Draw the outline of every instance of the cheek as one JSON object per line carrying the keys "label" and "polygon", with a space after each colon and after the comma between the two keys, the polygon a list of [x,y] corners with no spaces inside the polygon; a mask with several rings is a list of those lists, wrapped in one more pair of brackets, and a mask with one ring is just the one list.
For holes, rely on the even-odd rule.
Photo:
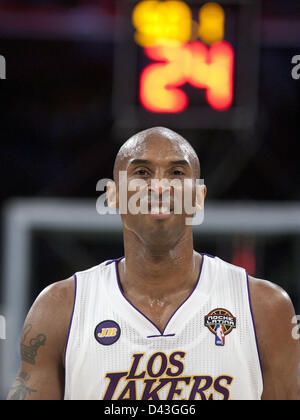
{"label": "cheek", "polygon": [[[196,191],[195,184],[192,180],[188,179],[184,184],[181,192],[177,189],[174,189],[174,203],[175,211],[176,215],[181,213],[185,215],[189,215],[193,214],[195,210],[196,198]],[[180,213],[180,209],[182,209],[181,211]]]}

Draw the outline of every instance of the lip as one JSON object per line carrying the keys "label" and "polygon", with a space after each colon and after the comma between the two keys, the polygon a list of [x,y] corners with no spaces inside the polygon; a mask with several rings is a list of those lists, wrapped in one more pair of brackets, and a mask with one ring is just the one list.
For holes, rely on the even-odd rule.
{"label": "lip", "polygon": [[157,214],[149,213],[149,216],[154,219],[159,220],[164,220],[169,218],[174,214],[171,212],[169,213],[159,213]]}
{"label": "lip", "polygon": [[159,207],[160,208],[155,207],[157,208],[152,209],[152,211],[149,211],[149,216],[150,216],[155,219],[161,220],[166,219],[172,216],[173,214],[173,209],[166,211],[166,209]]}
{"label": "lip", "polygon": [[152,218],[158,220],[164,220],[169,218],[174,214],[173,201],[169,202],[164,202],[164,201],[160,199],[153,202],[149,199],[148,204],[148,215]]}

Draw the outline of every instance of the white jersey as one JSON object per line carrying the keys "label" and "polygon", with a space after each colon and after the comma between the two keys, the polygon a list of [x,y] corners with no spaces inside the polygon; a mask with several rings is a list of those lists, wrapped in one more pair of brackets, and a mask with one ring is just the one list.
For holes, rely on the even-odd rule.
{"label": "white jersey", "polygon": [[66,350],[66,366],[65,399],[70,400],[210,400],[256,400],[261,398],[263,387],[262,374],[249,293],[248,276],[245,270],[227,263],[216,257],[203,254],[202,263],[198,281],[192,293],[175,311],[162,331],[127,299],[122,290],[118,273],[118,264],[121,259],[105,262],[90,269],[75,274],[76,293]]}

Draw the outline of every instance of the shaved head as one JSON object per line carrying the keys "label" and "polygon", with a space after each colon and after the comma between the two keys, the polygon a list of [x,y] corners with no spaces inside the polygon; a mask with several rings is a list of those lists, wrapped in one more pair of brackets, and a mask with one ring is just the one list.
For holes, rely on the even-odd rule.
{"label": "shaved head", "polygon": [[175,152],[179,152],[188,159],[193,169],[195,178],[200,178],[200,165],[198,157],[194,149],[187,140],[177,133],[167,128],[161,127],[155,127],[143,131],[136,134],[125,142],[118,152],[115,162],[114,169],[114,178],[117,182],[119,171],[126,170],[128,163],[131,159],[139,157],[145,149],[149,148],[153,142],[167,143],[172,146]]}

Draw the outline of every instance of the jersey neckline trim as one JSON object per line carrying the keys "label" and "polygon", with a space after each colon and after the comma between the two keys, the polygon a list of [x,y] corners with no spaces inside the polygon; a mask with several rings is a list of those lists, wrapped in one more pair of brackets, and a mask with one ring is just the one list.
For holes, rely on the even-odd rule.
{"label": "jersey neckline trim", "polygon": [[202,257],[198,278],[195,285],[193,289],[186,299],[179,305],[170,317],[165,326],[163,330],[162,330],[148,317],[133,304],[125,295],[122,288],[119,274],[118,265],[121,260],[126,257],[117,258],[119,259],[114,260],[116,277],[119,291],[124,299],[128,302],[128,304],[153,326],[160,333],[156,335],[150,335],[146,338],[159,337],[171,337],[176,335],[174,334],[164,334],[167,328],[171,321],[177,313],[183,306],[190,299],[197,289],[199,284],[202,272],[204,261],[205,254],[200,254]]}

